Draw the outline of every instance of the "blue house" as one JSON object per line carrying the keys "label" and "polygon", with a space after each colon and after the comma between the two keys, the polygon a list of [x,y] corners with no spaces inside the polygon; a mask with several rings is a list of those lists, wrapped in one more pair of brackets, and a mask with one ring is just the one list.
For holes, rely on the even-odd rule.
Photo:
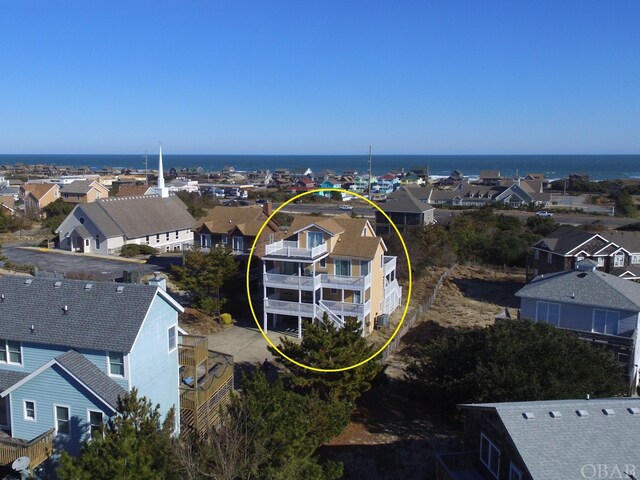
{"label": "blue house", "polygon": [[640,325],[640,284],[596,270],[597,263],[590,260],[578,261],[576,269],[550,274],[540,275],[515,294],[521,299],[520,310],[521,318],[552,324],[557,327],[573,331],[581,338],[612,351],[623,368],[629,384],[630,392],[638,387],[638,366],[640,362],[640,351],[637,347],[637,338]]}
{"label": "blue house", "polygon": [[176,434],[180,429],[179,346],[178,314],[183,308],[165,292],[159,280],[153,285],[120,284],[5,276],[0,278],[0,464],[9,464],[19,456],[30,456],[34,467],[49,457],[52,448],[63,448],[72,454],[77,454],[82,444],[103,421],[115,413],[118,398],[136,386],[140,395],[159,405],[163,418],[172,407],[176,408]]}

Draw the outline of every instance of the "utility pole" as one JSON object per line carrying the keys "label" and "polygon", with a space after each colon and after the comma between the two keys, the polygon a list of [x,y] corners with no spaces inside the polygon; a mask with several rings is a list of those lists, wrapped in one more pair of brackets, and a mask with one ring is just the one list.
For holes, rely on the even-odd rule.
{"label": "utility pole", "polygon": [[371,202],[372,199],[371,185],[372,175],[372,160],[371,149],[371,145],[369,145],[369,154],[368,158],[369,166],[368,190],[368,197]]}

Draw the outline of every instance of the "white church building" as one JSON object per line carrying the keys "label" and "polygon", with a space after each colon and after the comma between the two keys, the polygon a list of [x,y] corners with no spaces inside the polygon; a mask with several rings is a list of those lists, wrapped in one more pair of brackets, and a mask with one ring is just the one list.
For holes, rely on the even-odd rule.
{"label": "white church building", "polygon": [[187,207],[176,195],[170,195],[164,181],[162,151],[160,147],[157,187],[152,187],[153,195],[122,197],[109,197],[92,203],[78,204],[62,223],[55,232],[59,235],[59,248],[72,251],[110,255],[118,255],[125,244],[148,245],[162,252],[181,250],[193,242],[193,228],[196,220],[187,212]]}

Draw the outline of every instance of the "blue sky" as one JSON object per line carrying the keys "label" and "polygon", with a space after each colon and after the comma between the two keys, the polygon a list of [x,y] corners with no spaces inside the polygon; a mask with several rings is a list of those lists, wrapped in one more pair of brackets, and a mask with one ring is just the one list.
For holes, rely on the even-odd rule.
{"label": "blue sky", "polygon": [[312,0],[97,1],[3,0],[0,4],[0,153],[134,153],[156,149],[159,140],[170,153],[267,154],[365,154],[370,143],[378,154],[640,153],[640,3],[636,0],[436,1]]}

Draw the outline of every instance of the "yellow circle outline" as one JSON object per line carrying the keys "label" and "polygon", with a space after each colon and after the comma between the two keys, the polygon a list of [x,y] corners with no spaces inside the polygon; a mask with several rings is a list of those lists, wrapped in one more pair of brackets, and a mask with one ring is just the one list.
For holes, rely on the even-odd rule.
{"label": "yellow circle outline", "polygon": [[[258,328],[268,344],[272,346],[281,356],[297,366],[313,371],[329,373],[345,371],[362,366],[373,359],[384,351],[397,335],[404,321],[408,311],[412,290],[412,280],[411,265],[408,251],[403,238],[395,224],[385,212],[376,204],[367,198],[359,194],[342,189],[330,188],[320,188],[300,193],[286,201],[273,211],[260,228],[252,244],[247,263],[246,274],[246,283],[248,303],[254,320]],[[392,335],[385,343],[382,347],[369,357],[359,363],[346,367],[331,369],[326,369],[309,366],[299,362],[287,356],[270,340],[258,321],[251,298],[250,285],[250,274],[249,276],[251,262],[257,242],[261,235],[264,229],[276,214],[284,207],[293,201],[306,195],[323,191],[334,192],[344,192],[365,201],[380,211],[394,229],[400,240],[407,260],[408,278],[408,291],[406,303],[401,319]]]}

